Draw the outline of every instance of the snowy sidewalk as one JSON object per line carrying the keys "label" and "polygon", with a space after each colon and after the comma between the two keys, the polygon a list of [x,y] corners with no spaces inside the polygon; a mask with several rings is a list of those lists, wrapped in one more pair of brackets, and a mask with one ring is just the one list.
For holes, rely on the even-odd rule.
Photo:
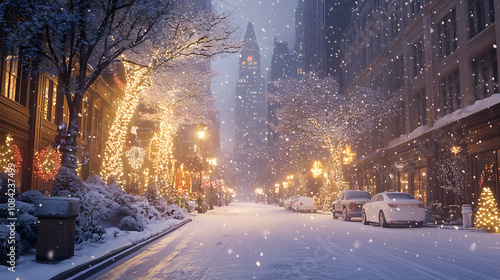
{"label": "snowy sidewalk", "polygon": [[[15,272],[11,272],[6,269],[0,270],[0,279],[5,280],[11,279],[16,280],[61,279],[85,279],[83,278],[72,278],[89,272],[88,267],[92,269],[108,262],[113,262],[139,249],[157,239],[179,228],[187,223],[191,222],[190,218],[179,220],[172,219],[157,223],[148,225],[148,229],[142,232],[133,232],[119,231],[115,228],[109,228],[102,243],[96,244],[88,244],[79,249],[75,249],[75,255],[69,259],[60,262],[55,264],[44,264],[36,262],[36,251],[34,250],[29,254],[21,256],[15,269]],[[118,234],[114,236],[116,230]]]}

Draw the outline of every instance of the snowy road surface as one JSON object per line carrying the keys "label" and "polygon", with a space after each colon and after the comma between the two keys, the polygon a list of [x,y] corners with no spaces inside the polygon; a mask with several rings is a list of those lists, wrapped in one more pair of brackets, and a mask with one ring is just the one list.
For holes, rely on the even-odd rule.
{"label": "snowy road surface", "polygon": [[406,279],[500,279],[500,234],[489,234],[467,230],[428,228],[383,228],[371,225],[365,226],[358,221],[348,222],[332,219],[331,215],[316,213],[294,213],[279,207],[259,204],[234,203],[228,206],[217,208],[212,213],[197,215],[192,222],[170,234],[141,251],[95,275],[92,279]]}

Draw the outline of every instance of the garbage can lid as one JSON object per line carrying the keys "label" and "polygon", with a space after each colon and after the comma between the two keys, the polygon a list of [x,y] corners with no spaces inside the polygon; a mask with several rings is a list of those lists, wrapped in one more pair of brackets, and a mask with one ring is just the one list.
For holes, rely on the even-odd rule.
{"label": "garbage can lid", "polygon": [[80,201],[78,198],[66,197],[49,197],[45,198],[42,198],[35,200],[35,216],[42,217],[58,217],[62,218],[67,217],[75,217],[79,215],[80,207]]}

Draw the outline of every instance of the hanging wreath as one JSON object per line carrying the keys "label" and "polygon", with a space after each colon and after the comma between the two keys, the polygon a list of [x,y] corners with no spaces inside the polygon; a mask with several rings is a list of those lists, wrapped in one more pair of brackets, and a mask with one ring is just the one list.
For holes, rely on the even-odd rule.
{"label": "hanging wreath", "polygon": [[61,166],[61,156],[58,151],[51,146],[47,146],[35,154],[35,165],[36,173],[37,177],[44,179],[46,181],[53,180],[57,174],[59,169]]}
{"label": "hanging wreath", "polygon": [[142,148],[135,146],[133,146],[125,153],[129,163],[131,167],[135,170],[139,170],[143,165],[144,161],[144,157],[146,153],[146,151]]}

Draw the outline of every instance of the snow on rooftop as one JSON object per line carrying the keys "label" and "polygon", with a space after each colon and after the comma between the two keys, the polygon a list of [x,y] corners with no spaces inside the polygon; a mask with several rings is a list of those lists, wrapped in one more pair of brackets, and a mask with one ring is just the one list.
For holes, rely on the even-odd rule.
{"label": "snow on rooftop", "polygon": [[500,92],[487,98],[480,100],[476,101],[475,103],[463,108],[457,110],[440,118],[436,121],[432,127],[421,126],[417,128],[410,133],[399,137],[391,141],[386,148],[391,148],[396,146],[407,141],[412,140],[426,133],[442,127],[451,123],[467,117],[471,115],[493,106],[500,103]]}

